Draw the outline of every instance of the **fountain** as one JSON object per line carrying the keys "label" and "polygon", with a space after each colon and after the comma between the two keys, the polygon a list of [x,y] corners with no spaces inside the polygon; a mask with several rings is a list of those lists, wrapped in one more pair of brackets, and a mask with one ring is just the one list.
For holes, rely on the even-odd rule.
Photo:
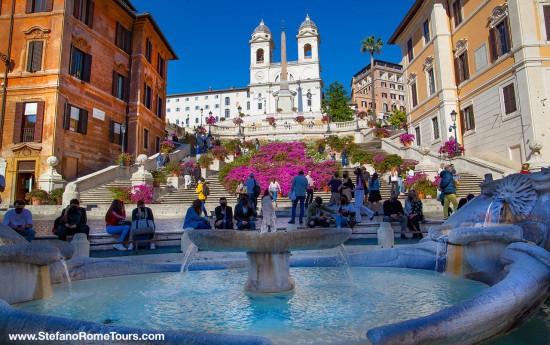
{"label": "fountain", "polygon": [[289,266],[291,251],[302,250],[328,249],[340,246],[350,237],[352,232],[350,228],[322,228],[320,229],[309,229],[277,232],[261,234],[255,231],[211,230],[198,230],[192,229],[186,230],[189,238],[198,248],[204,250],[228,252],[246,252],[249,264],[248,277],[244,289],[249,292],[266,293],[284,292],[294,289],[295,284],[289,272]]}

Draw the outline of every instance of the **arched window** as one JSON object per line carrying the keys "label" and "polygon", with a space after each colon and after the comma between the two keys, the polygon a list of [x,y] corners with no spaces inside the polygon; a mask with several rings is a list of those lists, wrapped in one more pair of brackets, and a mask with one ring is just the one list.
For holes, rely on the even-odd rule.
{"label": "arched window", "polygon": [[195,123],[198,124],[199,123],[199,119],[197,118],[195,118]]}
{"label": "arched window", "polygon": [[247,104],[247,110],[250,110],[250,101],[248,101]]}
{"label": "arched window", "polygon": [[310,44],[309,43],[305,45],[304,46],[304,56],[307,60],[308,59],[312,58],[312,48]]}
{"label": "arched window", "polygon": [[176,125],[179,125],[179,119],[176,119]]}
{"label": "arched window", "polygon": [[229,97],[225,97],[225,105],[230,105],[230,98]]}
{"label": "arched window", "polygon": [[256,62],[259,63],[263,63],[264,61],[264,50],[262,49],[258,49],[256,52]]}
{"label": "arched window", "polygon": [[219,116],[216,116],[216,122],[219,122]]}

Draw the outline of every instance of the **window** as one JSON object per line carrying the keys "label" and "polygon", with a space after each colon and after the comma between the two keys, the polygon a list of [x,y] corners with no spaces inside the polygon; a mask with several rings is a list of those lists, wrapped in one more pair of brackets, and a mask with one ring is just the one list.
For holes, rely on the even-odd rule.
{"label": "window", "polygon": [[[157,136],[156,135],[155,142],[155,152],[160,152],[160,138]],[[179,120],[176,120],[177,124],[179,124]]]}
{"label": "window", "polygon": [[229,109],[225,109],[225,118],[229,118],[230,116],[230,110]]}
{"label": "window", "polygon": [[118,123],[111,119],[110,124],[110,142],[113,143],[120,145],[122,144],[122,135],[121,128],[122,124]]}
{"label": "window", "polygon": [[382,93],[382,98],[388,98],[387,93]]}
{"label": "window", "polygon": [[208,99],[208,95],[207,94],[204,98],[206,101]]}
{"label": "window", "polygon": [[[263,105],[262,102],[258,102],[258,110],[262,110]],[[309,105],[310,99],[309,101],[308,99],[308,107]]]}
{"label": "window", "polygon": [[491,62],[493,62],[503,55],[509,52],[511,48],[508,19],[506,18],[492,29],[490,30],[489,37],[491,56]]}
{"label": "window", "polygon": [[199,99],[199,97],[197,96],[193,99],[196,101],[200,100]]}
{"label": "window", "polygon": [[468,80],[470,75],[469,76],[468,56],[467,52],[462,53],[462,54],[455,58],[455,76],[457,85],[463,82],[463,81]]}
{"label": "window", "polygon": [[171,111],[170,107],[169,109],[168,107],[166,110],[167,113],[170,113]]}
{"label": "window", "polygon": [[164,100],[159,96],[157,96],[156,113],[157,117],[162,119],[163,115],[164,104]]}
{"label": "window", "polygon": [[90,82],[91,71],[92,59],[91,55],[87,54],[73,46],[71,46],[71,56],[69,68],[69,74],[77,78],[86,82]]}
{"label": "window", "polygon": [[249,110],[250,110],[250,101],[248,101],[247,104],[246,109]]}
{"label": "window", "polygon": [[435,84],[435,80],[434,69],[432,68],[427,71],[427,75],[428,91],[429,95],[431,95],[435,93],[436,88]]}
{"label": "window", "polygon": [[[189,111],[190,109],[190,107],[185,107],[185,111]],[[177,111],[181,110],[179,109],[181,108],[177,108]]]}
{"label": "window", "polygon": [[199,106],[195,106],[195,110],[199,110],[201,108]]}
{"label": "window", "polygon": [[544,19],[546,32],[546,40],[549,41],[550,41],[550,6],[543,6]]}
{"label": "window", "polygon": [[398,98],[400,101],[404,101],[404,95],[399,95]]}
{"label": "window", "polygon": [[366,108],[367,106],[367,102],[365,101],[361,101],[361,107]]}
{"label": "window", "polygon": [[112,91],[112,95],[119,99],[124,101],[128,101],[128,78],[122,75],[115,71],[113,72]]}
{"label": "window", "polygon": [[75,0],[74,3],[73,16],[85,24],[89,27],[93,27],[94,7],[94,2],[91,0]]}
{"label": "window", "polygon": [[160,56],[162,55],[158,54],[158,60],[157,71],[159,75],[163,78],[164,78],[165,74],[165,60]]}
{"label": "window", "polygon": [[410,38],[407,42],[407,51],[408,61],[411,62],[414,58],[413,47],[412,38]]}
{"label": "window", "polygon": [[418,102],[417,97],[417,90],[416,83],[412,83],[410,86],[411,96],[411,103],[413,107],[417,106]]}
{"label": "window", "polygon": [[197,117],[195,120],[196,125],[197,124],[199,123],[199,119]]}
{"label": "window", "polygon": [[475,129],[475,123],[473,110],[473,106],[468,106],[468,107],[462,110],[460,115],[462,116],[460,118],[462,131],[464,132]]}
{"label": "window", "polygon": [[396,98],[396,94],[391,93],[390,95],[390,99],[391,99],[395,100]]}
{"label": "window", "polygon": [[219,95],[215,95],[214,98],[217,99],[219,98]]}
{"label": "window", "polygon": [[262,49],[258,49],[256,52],[256,62],[259,63],[263,63],[264,59],[264,50]]}
{"label": "window", "polygon": [[400,111],[405,111],[405,107],[403,106],[401,106],[399,107]]}
{"label": "window", "polygon": [[388,104],[384,103],[383,104],[383,110],[384,112],[388,112],[389,111],[388,106]]}
{"label": "window", "polygon": [[31,13],[48,12],[52,11],[53,7],[53,0],[27,0],[26,5],[26,13]]}
{"label": "window", "polygon": [[41,142],[42,136],[42,128],[45,102],[41,101],[42,102],[33,102],[29,103],[17,102],[16,106],[13,137],[13,143],[28,142]]}
{"label": "window", "polygon": [[390,84],[390,89],[395,89],[395,84]]}
{"label": "window", "polygon": [[431,119],[433,132],[433,136],[434,140],[436,140],[440,138],[440,136],[439,125],[437,116]]}
{"label": "window", "polygon": [[28,45],[27,68],[27,72],[32,72],[41,71],[42,67],[43,41],[30,41]]}
{"label": "window", "polygon": [[386,82],[381,82],[381,87],[387,87],[387,86]]}
{"label": "window", "polygon": [[220,104],[219,106],[219,104],[215,104],[215,109],[219,109]]}
{"label": "window", "polygon": [[430,40],[430,24],[429,17],[423,24],[423,29],[424,43],[427,44]]}
{"label": "window", "polygon": [[146,38],[146,49],[145,54],[146,60],[150,63],[152,63],[152,53],[153,49],[151,41],[150,42],[149,38]]}
{"label": "window", "polygon": [[205,109],[209,109],[209,105],[205,105],[204,108]]}
{"label": "window", "polygon": [[143,102],[146,108],[147,108],[150,110],[152,110],[152,90],[145,82],[144,85],[144,97]]}
{"label": "window", "polygon": [[311,59],[312,57],[312,48],[310,44],[309,43],[305,45],[304,46],[304,58],[307,59]]}
{"label": "window", "polygon": [[415,127],[415,132],[416,142],[417,146],[421,146],[421,136],[420,127]]}
{"label": "window", "polygon": [[148,129],[143,129],[143,147],[144,149],[148,149],[149,139],[149,133]]}
{"label": "window", "polygon": [[392,104],[391,109],[393,110],[391,111],[396,110],[397,110],[397,105],[396,104]]}
{"label": "window", "polygon": [[169,103],[170,103],[171,100],[169,99],[168,98],[166,102]]}
{"label": "window", "polygon": [[67,103],[65,107],[64,125],[64,129],[67,130],[83,134],[87,134],[88,111],[74,106]]}
{"label": "window", "polygon": [[404,90],[404,89],[403,85],[398,85],[398,90]]}
{"label": "window", "polygon": [[455,28],[461,24],[463,20],[462,11],[462,7],[461,0],[455,0],[452,6],[454,25]]}
{"label": "window", "polygon": [[247,98],[250,98],[250,90],[247,90]]}
{"label": "window", "polygon": [[229,97],[225,97],[225,104],[226,106],[230,105],[230,98]]}
{"label": "window", "polygon": [[517,109],[516,101],[514,84],[510,84],[502,88],[503,97],[505,114],[510,114],[516,111]]}
{"label": "window", "polygon": [[[186,96],[185,101],[189,101],[189,97],[187,97]],[[179,102],[179,99],[176,100]]]}
{"label": "window", "polygon": [[221,121],[219,120],[219,116],[216,116],[216,122],[217,122]]}
{"label": "window", "polygon": [[186,126],[189,126],[189,117],[187,117],[186,120]]}
{"label": "window", "polygon": [[129,54],[131,53],[130,48],[131,50],[131,35],[130,31],[125,28],[119,23],[117,21],[116,29],[115,44],[116,46],[124,51]]}

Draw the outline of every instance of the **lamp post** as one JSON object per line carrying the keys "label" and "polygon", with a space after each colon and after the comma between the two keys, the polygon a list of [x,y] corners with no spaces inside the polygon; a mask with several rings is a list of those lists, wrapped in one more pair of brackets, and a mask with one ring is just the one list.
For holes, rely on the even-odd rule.
{"label": "lamp post", "polygon": [[[239,128],[237,136],[238,138],[242,138],[243,136],[243,135],[241,131],[241,123],[239,123],[238,128]],[[242,110],[241,106],[238,106],[238,112],[237,117],[238,115],[240,119],[241,110]]]}
{"label": "lamp post", "polygon": [[327,127],[326,134],[331,134],[330,124],[331,120],[331,118],[329,115],[327,123]]}
{"label": "lamp post", "polygon": [[200,125],[202,128],[203,122],[203,108],[200,108]]}
{"label": "lamp post", "polygon": [[189,130],[190,128],[190,121],[189,123],[190,116],[191,115],[187,114],[186,121],[186,126]]}
{"label": "lamp post", "polygon": [[[125,135],[127,127],[126,128],[126,123],[123,123],[120,128],[122,135],[122,148],[121,146],[122,153],[125,153]],[[125,164],[122,162],[121,161],[120,166],[122,166]]]}
{"label": "lamp post", "polygon": [[451,132],[454,130],[455,145],[455,149],[456,155],[459,155],[460,154],[459,150],[459,146],[457,136],[457,128],[456,124],[457,112],[454,110],[450,113],[451,119],[453,122],[453,126],[452,124],[449,128],[449,132]]}
{"label": "lamp post", "polygon": [[264,103],[264,107],[263,105],[264,111],[264,116],[266,113],[266,100],[265,97],[263,101]]}
{"label": "lamp post", "polygon": [[[209,122],[209,130],[208,137],[210,138],[212,137],[211,130],[211,126]],[[210,111],[209,114],[209,118],[213,117],[212,116],[212,111]]]}
{"label": "lamp post", "polygon": [[312,100],[311,102],[312,95],[310,91],[308,89],[308,91],[306,95],[306,96],[308,100],[309,111],[312,112],[312,107],[311,109],[312,104]]}

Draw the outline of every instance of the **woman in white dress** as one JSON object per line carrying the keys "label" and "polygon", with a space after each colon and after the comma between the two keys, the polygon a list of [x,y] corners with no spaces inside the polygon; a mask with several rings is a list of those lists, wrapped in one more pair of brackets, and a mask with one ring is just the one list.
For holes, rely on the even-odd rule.
{"label": "woman in white dress", "polygon": [[261,202],[261,212],[263,216],[263,219],[261,224],[260,233],[276,232],[276,222],[275,207],[274,207],[269,189],[265,189]]}

